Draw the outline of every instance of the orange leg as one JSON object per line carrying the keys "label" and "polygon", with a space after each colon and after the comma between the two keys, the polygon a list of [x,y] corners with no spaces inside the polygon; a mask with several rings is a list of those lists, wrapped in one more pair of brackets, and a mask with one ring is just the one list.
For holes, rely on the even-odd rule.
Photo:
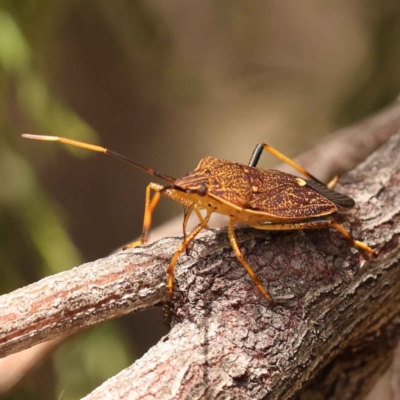
{"label": "orange leg", "polygon": [[211,213],[208,213],[204,219],[186,236],[179,246],[174,255],[169,265],[168,270],[168,286],[169,294],[172,295],[173,290],[174,272],[174,268],[179,257],[181,253],[185,251],[188,246],[194,239],[198,235],[200,231],[204,229],[210,219]]}
{"label": "orange leg", "polygon": [[[151,183],[146,187],[145,206],[144,218],[141,239],[123,247],[123,250],[145,243],[148,241],[149,232],[151,227],[152,217],[154,210],[158,203],[161,197],[161,191],[158,185],[155,185]],[[151,190],[155,191],[153,198],[151,198]]]}
{"label": "orange leg", "polygon": [[[188,208],[185,213],[183,224],[183,235],[185,239],[187,234],[186,232],[187,224],[190,217],[194,210],[200,222],[204,222],[204,218],[198,209],[198,204],[196,203],[192,203]],[[208,229],[208,225],[207,226],[206,224],[205,229]]]}
{"label": "orange leg", "polygon": [[371,254],[374,255],[376,254],[373,249],[372,249],[367,245],[364,243],[357,240],[342,226],[335,221],[334,220],[330,220],[331,222],[330,226],[334,227],[336,229],[354,246],[365,251],[366,251]]}
{"label": "orange leg", "polygon": [[326,185],[329,189],[333,189],[337,183],[339,179],[339,175],[335,175]]}
{"label": "orange leg", "polygon": [[[197,207],[196,206],[194,210],[200,222],[202,222],[204,219],[203,215],[202,215]],[[208,223],[205,227],[205,229],[208,229],[209,228]]]}
{"label": "orange leg", "polygon": [[323,228],[332,227],[338,230],[352,245],[369,253],[375,254],[374,250],[364,243],[356,240],[346,229],[331,218],[323,219],[303,222],[287,223],[271,223],[250,225],[257,229],[266,230],[295,230],[314,229],[318,229]]}
{"label": "orange leg", "polygon": [[[184,228],[184,237],[186,237],[186,225],[192,211],[194,210],[198,215],[200,220],[203,221],[204,219],[196,207],[198,205],[183,198],[176,194],[173,188],[165,187],[156,183],[150,183],[146,188],[144,218],[142,232],[140,240],[131,243],[123,247],[123,250],[148,242],[149,233],[151,226],[153,213],[162,195],[172,199],[178,202],[183,206],[187,206],[189,210],[185,213]],[[155,191],[153,197],[151,197],[151,191]],[[206,222],[205,227],[208,227]]]}
{"label": "orange leg", "polygon": [[232,247],[237,258],[246,270],[251,277],[254,283],[258,289],[272,306],[273,302],[271,298],[260,282],[256,274],[252,269],[245,259],[243,254],[239,246],[234,230],[235,219],[231,219],[228,228],[228,234]]}
{"label": "orange leg", "polygon": [[[205,219],[204,218],[200,212],[197,207],[199,205],[196,203],[192,203],[185,212],[185,208],[184,211],[183,231],[183,237],[185,240],[187,236],[187,232],[186,230],[188,221],[193,211],[194,210],[200,222],[201,222]],[[189,255],[189,247],[187,247],[186,250],[186,254]],[[204,228],[207,229],[209,228],[207,223]],[[182,206],[184,208],[183,203]]]}
{"label": "orange leg", "polygon": [[[183,236],[185,240],[187,235],[187,234],[186,230],[188,221],[194,209],[195,209],[196,203],[193,202],[187,209],[186,211],[184,210],[185,211],[183,223]],[[182,204],[183,208],[185,207]]]}
{"label": "orange leg", "polygon": [[[185,211],[185,208],[183,204],[182,203],[182,207],[184,211],[183,229],[183,238],[185,241],[187,236],[187,232],[186,230],[188,221],[194,209],[195,209],[196,203],[192,203]],[[186,254],[189,255],[189,249],[187,246],[186,250]]]}

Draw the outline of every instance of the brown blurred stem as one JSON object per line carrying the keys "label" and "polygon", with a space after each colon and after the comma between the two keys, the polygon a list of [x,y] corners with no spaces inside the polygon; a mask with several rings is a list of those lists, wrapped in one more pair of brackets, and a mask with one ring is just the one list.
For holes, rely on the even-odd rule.
{"label": "brown blurred stem", "polygon": [[[196,241],[189,256],[182,255],[177,270],[173,304],[169,302],[166,290],[166,268],[179,242],[180,238],[166,238],[152,244],[131,249],[44,279],[0,298],[0,356],[5,356],[58,336],[70,333],[105,320],[150,307],[164,305],[170,317],[173,327],[170,333],[133,365],[108,381],[86,398],[93,399],[108,398],[140,398],[150,394],[159,399],[194,398],[255,398],[350,399],[362,398],[387,366],[400,333],[399,201],[400,195],[400,134],[395,134],[385,146],[341,180],[338,188],[356,199],[358,207],[342,220],[355,236],[378,250],[378,259],[366,261],[336,232],[328,230],[271,234],[242,227],[237,229],[240,244],[247,258],[278,304],[272,309],[262,299],[231,250],[225,229],[205,231]],[[400,105],[396,104],[358,127],[343,132],[322,149],[330,162],[345,158],[339,149],[361,148],[360,143],[377,143],[378,137],[400,128]],[[313,159],[317,160],[318,148],[314,150]],[[338,171],[335,164],[329,176]],[[340,152],[330,158],[334,151]]]}

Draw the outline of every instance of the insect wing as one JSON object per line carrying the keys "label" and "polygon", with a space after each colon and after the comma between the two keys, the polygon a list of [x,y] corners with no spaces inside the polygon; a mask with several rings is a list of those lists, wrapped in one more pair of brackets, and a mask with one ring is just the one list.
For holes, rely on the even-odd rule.
{"label": "insect wing", "polygon": [[291,220],[308,218],[331,214],[338,210],[334,203],[316,191],[308,187],[306,181],[281,171],[251,168],[248,174],[252,188],[252,193],[248,201],[248,207],[255,210],[261,211],[278,218]]}
{"label": "insect wing", "polygon": [[331,189],[320,183],[313,180],[307,180],[307,186],[309,187],[326,198],[330,200],[334,203],[339,207],[344,209],[348,209],[354,207],[355,203],[354,199],[341,193],[335,191]]}

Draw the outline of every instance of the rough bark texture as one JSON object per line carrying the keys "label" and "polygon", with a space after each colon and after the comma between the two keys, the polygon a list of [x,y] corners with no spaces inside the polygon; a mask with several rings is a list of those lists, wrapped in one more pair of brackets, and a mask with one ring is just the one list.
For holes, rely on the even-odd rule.
{"label": "rough bark texture", "polygon": [[[135,364],[94,391],[87,399],[114,398],[213,398],[286,399],[296,397],[304,399],[355,399],[364,397],[379,376],[388,365],[400,332],[399,306],[399,223],[400,135],[396,134],[388,144],[342,180],[340,190],[354,196],[359,207],[346,218],[355,235],[378,249],[379,258],[367,262],[334,231],[323,231],[268,234],[248,229],[240,229],[240,241],[248,259],[257,269],[263,282],[269,281],[269,291],[278,304],[273,310],[265,304],[235,260],[223,230],[217,233],[208,232],[196,242],[195,250],[202,260],[195,263],[191,257],[182,259],[172,318],[174,326],[170,334]],[[218,237],[210,241],[210,234]]]}
{"label": "rough bark texture", "polygon": [[86,399],[123,398],[195,399],[200,398],[249,399],[356,399],[363,398],[389,363],[400,333],[400,268],[399,263],[400,201],[400,132],[365,162],[341,179],[338,190],[353,196],[359,205],[341,220],[355,237],[375,248],[379,254],[375,260],[366,260],[334,230],[269,233],[241,227],[236,230],[244,254],[276,302],[272,309],[260,295],[245,271],[237,261],[229,244],[226,229],[204,231],[196,240],[189,256],[182,255],[177,266],[173,302],[169,302],[166,292],[166,268],[180,238],[166,238],[152,244],[135,248],[48,278],[0,298],[0,355],[4,356],[46,340],[116,316],[157,305],[165,305],[173,328],[169,334],[133,365],[99,387]]}

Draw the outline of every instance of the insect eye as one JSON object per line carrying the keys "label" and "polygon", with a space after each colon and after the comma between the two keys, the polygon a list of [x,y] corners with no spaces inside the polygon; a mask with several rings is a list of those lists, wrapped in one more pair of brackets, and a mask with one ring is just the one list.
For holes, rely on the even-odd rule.
{"label": "insect eye", "polygon": [[201,196],[207,195],[206,194],[207,190],[205,185],[203,183],[202,186],[201,184],[197,190],[197,193]]}
{"label": "insect eye", "polygon": [[189,171],[186,175],[186,176],[190,176],[194,174],[194,171]]}

